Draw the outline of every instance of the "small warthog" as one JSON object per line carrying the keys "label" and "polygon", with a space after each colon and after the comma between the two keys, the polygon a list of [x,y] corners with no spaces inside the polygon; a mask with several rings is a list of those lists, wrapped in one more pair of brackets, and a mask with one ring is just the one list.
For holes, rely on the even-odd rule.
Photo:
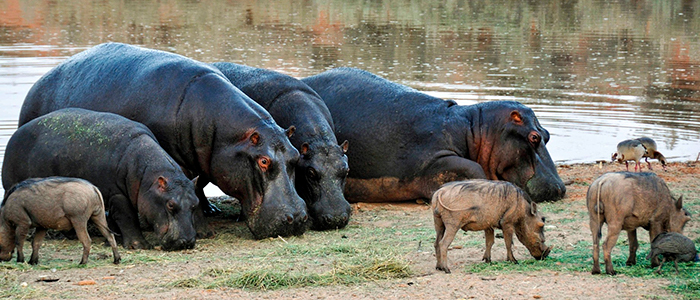
{"label": "small warthog", "polygon": [[90,252],[91,240],[87,231],[87,223],[89,219],[95,224],[111,245],[115,264],[120,263],[120,257],[114,237],[107,227],[103,199],[99,190],[89,182],[83,179],[62,177],[50,177],[28,179],[17,184],[6,192],[0,212],[0,260],[7,261],[12,258],[12,252],[15,245],[17,250],[17,262],[24,262],[23,245],[30,228],[37,227],[32,243],[32,252],[29,264],[38,264],[38,251],[48,229],[63,230],[75,229],[76,234],[83,246],[83,254],[80,264],[86,264]]}
{"label": "small warthog", "polygon": [[491,248],[494,243],[494,228],[502,229],[507,251],[507,260],[517,264],[512,252],[512,241],[514,231],[519,240],[525,245],[533,257],[539,260],[545,258],[552,248],[545,245],[544,226],[545,219],[537,212],[536,205],[521,189],[509,182],[501,181],[477,180],[463,181],[451,182],[444,185],[433,194],[431,204],[437,236],[435,243],[435,247],[437,262],[436,269],[450,273],[447,263],[447,250],[460,228],[465,231],[485,231],[486,249],[482,260],[491,262]]}
{"label": "small warthog", "polygon": [[636,264],[636,252],[638,248],[636,229],[641,227],[649,231],[651,241],[662,232],[668,231],[680,233],[690,216],[682,206],[682,195],[677,201],[673,199],[669,189],[664,181],[653,173],[616,172],[603,174],[592,183],[587,192],[587,205],[590,221],[590,228],[593,239],[593,265],[592,274],[600,274],[599,255],[599,241],[601,237],[601,227],[606,222],[608,226],[608,234],[603,246],[606,273],[610,275],[616,275],[611,260],[611,251],[617,241],[621,230],[627,231],[630,255],[626,263],[629,267]]}
{"label": "small warthog", "polygon": [[[679,233],[673,232],[664,232],[657,235],[651,243],[650,252],[646,259],[651,259],[652,266],[660,265],[656,272],[660,275],[663,264],[667,261],[673,261],[675,269],[679,273],[677,262],[690,262],[699,260],[696,247],[692,240]],[[658,258],[660,254],[663,258],[662,262],[659,265]]]}

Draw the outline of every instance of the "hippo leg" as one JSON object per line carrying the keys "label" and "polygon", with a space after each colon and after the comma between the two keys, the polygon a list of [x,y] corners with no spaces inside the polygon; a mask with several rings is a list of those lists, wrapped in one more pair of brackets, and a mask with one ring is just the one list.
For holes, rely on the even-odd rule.
{"label": "hippo leg", "polygon": [[636,265],[636,253],[638,248],[638,244],[637,235],[636,229],[632,229],[627,231],[628,238],[629,244],[629,255],[628,259],[626,263],[627,266],[631,266]]}
{"label": "hippo leg", "polygon": [[37,226],[32,242],[32,253],[29,262],[30,265],[34,265],[38,264],[38,257],[39,249],[41,246],[44,238],[46,234],[47,230],[46,228],[38,227]]}
{"label": "hippo leg", "polygon": [[110,216],[121,232],[123,240],[122,241],[124,248],[131,249],[149,249],[152,247],[146,241],[141,231],[137,213],[127,198],[122,195],[113,195],[109,201],[109,207]]}
{"label": "hippo leg", "polygon": [[608,225],[608,234],[605,241],[603,245],[604,256],[604,260],[606,268],[606,273],[609,275],[616,275],[616,272],[614,270],[611,259],[611,252],[617,241],[623,225],[617,222],[613,223],[609,222]]}
{"label": "hippo leg", "polygon": [[600,252],[599,245],[601,234],[600,232],[602,224],[597,220],[591,218],[589,222],[589,226],[591,230],[593,239],[593,267],[591,273],[594,274],[600,274],[599,253]]}
{"label": "hippo leg", "polygon": [[87,231],[87,222],[82,220],[71,220],[74,229],[79,240],[83,246],[83,254],[81,260],[79,264],[82,265],[86,264],[88,259],[89,254],[91,245],[91,239]]}
{"label": "hippo leg", "polygon": [[454,239],[456,234],[460,228],[457,226],[451,225],[446,227],[445,232],[442,238],[439,243],[439,251],[440,255],[437,261],[442,264],[439,269],[443,270],[446,273],[451,273],[451,272],[448,266],[447,255],[448,248]]}
{"label": "hippo leg", "polygon": [[507,257],[507,261],[513,262],[513,263],[517,264],[518,262],[515,258],[512,251],[513,241],[513,237],[514,229],[512,225],[503,225],[502,228],[504,239],[505,245],[506,243]]}
{"label": "hippo leg", "polygon": [[486,262],[486,263],[490,263],[491,261],[491,250],[493,245],[495,241],[494,236],[494,230],[493,228],[489,228],[485,230],[484,231],[485,235],[486,247],[482,260]]}
{"label": "hippo leg", "polygon": [[221,210],[209,201],[205,195],[203,190],[206,185],[211,182],[209,180],[200,175],[195,184],[195,193],[199,200],[199,205],[202,211],[204,216],[213,216],[221,213]]}
{"label": "hippo leg", "polygon": [[114,235],[109,231],[106,218],[104,213],[99,213],[92,216],[91,220],[97,227],[100,232],[106,239],[113,251],[114,264],[119,264],[121,260],[120,254],[118,253],[117,244],[115,240]]}
{"label": "hippo leg", "polygon": [[[487,179],[482,167],[476,162],[454,155],[446,156],[437,159],[428,169],[437,174],[454,174],[454,179],[449,176],[444,176],[444,182],[438,182],[438,187],[447,182],[456,180],[473,179]],[[427,198],[430,198],[434,190],[431,191]]]}

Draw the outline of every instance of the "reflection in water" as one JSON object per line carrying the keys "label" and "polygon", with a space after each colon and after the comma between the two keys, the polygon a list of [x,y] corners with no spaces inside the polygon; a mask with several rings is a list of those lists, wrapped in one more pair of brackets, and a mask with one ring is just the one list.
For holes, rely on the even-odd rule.
{"label": "reflection in water", "polygon": [[14,128],[22,101],[31,85],[44,73],[67,57],[101,42],[117,41],[169,51],[207,62],[228,61],[276,70],[298,77],[309,76],[331,68],[346,66],[361,68],[442,98],[454,99],[463,104],[504,99],[520,101],[533,108],[543,124],[553,134],[548,148],[556,162],[585,162],[608,159],[618,141],[635,136],[648,135],[656,139],[662,152],[671,160],[694,159],[700,148],[700,51],[700,19],[694,17],[700,5],[697,1],[609,1],[591,0],[543,2],[537,1],[342,1],[196,1],[176,0],[154,1],[85,1],[8,0],[0,4],[0,148],[4,146]]}

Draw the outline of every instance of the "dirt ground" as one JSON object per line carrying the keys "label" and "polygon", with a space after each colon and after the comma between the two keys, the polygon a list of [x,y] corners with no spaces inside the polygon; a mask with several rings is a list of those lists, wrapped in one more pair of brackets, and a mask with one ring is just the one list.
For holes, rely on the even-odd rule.
{"label": "dirt ground", "polygon": [[[251,289],[221,288],[211,289],[170,287],[166,283],[177,279],[195,276],[218,262],[217,257],[229,255],[230,248],[209,243],[184,252],[203,254],[187,260],[158,260],[161,251],[152,250],[154,260],[144,263],[127,263],[116,266],[104,263],[100,265],[52,271],[50,265],[11,270],[11,262],[0,263],[0,274],[15,276],[20,286],[17,296],[22,298],[21,288],[33,288],[29,297],[99,299],[198,299],[245,298],[268,299],[534,299],[675,299],[679,297],[665,288],[670,284],[672,277],[650,278],[631,277],[623,274],[613,277],[605,275],[591,275],[589,271],[554,271],[546,270],[490,274],[465,272],[465,267],[474,264],[482,264],[483,242],[473,247],[462,245],[466,239],[484,240],[482,233],[470,233],[458,237],[448,255],[452,274],[436,271],[432,244],[418,244],[417,251],[409,251],[411,277],[399,279],[372,281],[359,284],[295,288],[266,291]],[[547,222],[546,233],[548,244],[560,249],[570,248],[580,241],[590,241],[591,237],[585,205],[585,195],[589,183],[605,172],[623,170],[625,166],[584,164],[558,166],[560,175],[567,185],[567,196],[546,212]],[[351,224],[362,226],[395,226],[388,219],[399,215],[418,220],[419,225],[432,227],[432,218],[427,205],[414,203],[392,204],[361,204],[353,204],[353,217]],[[700,203],[700,163],[671,163],[667,172],[660,171],[660,166],[653,170],[668,183],[674,195],[683,194],[687,203]],[[694,241],[700,236],[700,223],[697,216],[700,207],[694,204],[688,209],[696,214],[686,227],[684,233]],[[495,262],[505,260],[505,251],[502,239],[497,239],[491,255]],[[516,241],[515,255],[520,261],[532,259],[523,245]],[[642,245],[650,239],[644,230],[639,229],[639,238]],[[108,261],[112,258],[104,254],[91,254],[91,260],[100,259]],[[36,279],[47,275],[61,280],[55,282],[43,282]],[[81,286],[77,283],[93,279],[94,284]],[[232,222],[219,222],[217,226],[231,226]],[[72,251],[68,256],[77,258],[80,252]],[[254,241],[243,240],[244,244],[259,245]],[[45,243],[63,243],[66,241],[48,241]],[[128,251],[123,251],[122,257],[130,255]],[[53,254],[42,252],[42,258]],[[591,264],[588,256],[586,263]]]}

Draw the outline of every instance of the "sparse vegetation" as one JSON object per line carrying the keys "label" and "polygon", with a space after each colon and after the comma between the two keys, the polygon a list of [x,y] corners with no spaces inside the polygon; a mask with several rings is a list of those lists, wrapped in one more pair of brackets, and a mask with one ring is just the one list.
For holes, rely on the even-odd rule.
{"label": "sparse vegetation", "polygon": [[[416,282],[423,278],[433,281],[453,280],[456,286],[464,285],[462,274],[473,274],[487,279],[482,284],[506,294],[502,287],[515,275],[530,276],[558,276],[559,284],[578,285],[583,277],[589,281],[635,285],[649,285],[651,290],[660,293],[637,295],[648,298],[677,298],[697,299],[700,295],[699,266],[694,264],[679,264],[680,275],[676,273],[672,263],[665,265],[662,275],[655,274],[646,257],[649,251],[648,233],[641,229],[637,230],[640,242],[636,266],[624,266],[628,253],[627,236],[622,233],[613,252],[613,262],[619,276],[591,275],[591,239],[584,199],[587,185],[569,185],[568,198],[556,203],[543,203],[537,206],[547,218],[545,230],[548,245],[555,246],[549,257],[541,261],[534,260],[517,240],[514,251],[519,264],[506,263],[503,239],[497,238],[493,250],[493,263],[481,263],[485,242],[482,232],[461,232],[456,236],[450,256],[453,274],[441,274],[435,270],[433,221],[428,206],[415,204],[355,204],[351,223],[343,230],[309,231],[299,237],[282,237],[254,240],[244,222],[236,220],[240,209],[235,201],[224,198],[212,200],[225,212],[212,222],[217,234],[214,238],[198,240],[195,249],[171,252],[156,250],[123,250],[121,266],[111,264],[111,250],[103,245],[105,240],[95,233],[89,262],[85,267],[77,264],[82,247],[77,240],[57,239],[47,240],[41,250],[42,259],[39,265],[18,264],[13,261],[0,263],[0,298],[38,298],[109,297],[110,293],[147,293],[156,295],[170,290],[174,298],[189,297],[205,291],[237,291],[251,295],[269,295],[281,290],[286,295],[304,295],[308,289],[325,289],[332,293],[345,289],[404,282]],[[665,177],[674,195],[683,194],[685,207],[692,212],[700,212],[700,200],[696,191],[699,175],[668,172]],[[700,242],[700,217],[696,213],[683,232],[696,242]],[[36,278],[47,273],[61,279],[54,283],[38,283]],[[87,279],[95,280],[100,289],[80,287],[75,283]],[[585,165],[566,170],[581,171]],[[151,233],[146,233],[148,241],[153,241]],[[561,177],[578,176],[565,173]],[[25,249],[27,256],[32,249]],[[110,276],[116,279],[101,279]]]}

